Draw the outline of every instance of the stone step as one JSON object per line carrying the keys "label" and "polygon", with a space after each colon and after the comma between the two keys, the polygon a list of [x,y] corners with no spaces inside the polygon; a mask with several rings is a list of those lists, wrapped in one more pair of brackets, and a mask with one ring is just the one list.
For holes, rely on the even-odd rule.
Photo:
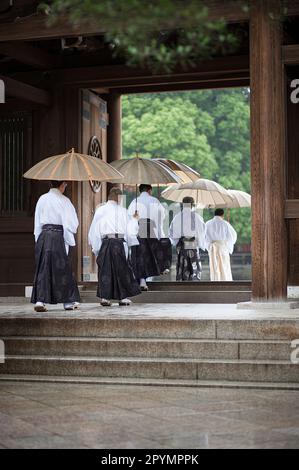
{"label": "stone step", "polygon": [[[204,291],[210,291],[214,292],[225,291],[242,291],[251,292],[251,281],[214,282],[198,281],[194,282],[190,281],[179,282],[173,281],[161,281],[156,282],[147,282],[150,291],[170,291],[174,292],[179,291],[191,291],[195,292]],[[79,285],[80,292],[88,291],[89,292],[96,292],[97,286],[97,282],[86,282]]]}
{"label": "stone step", "polygon": [[0,377],[0,382],[26,382],[49,383],[75,384],[110,385],[115,385],[150,386],[173,387],[224,388],[231,389],[238,388],[272,390],[299,390],[299,383],[267,382],[251,382],[231,381],[191,380],[169,379],[153,379],[127,378],[91,377],[69,376],[26,375],[16,374],[9,375],[3,373]]}
{"label": "stone step", "polygon": [[204,359],[198,360],[192,359],[142,358],[129,357],[125,358],[95,357],[77,357],[71,356],[62,358],[37,356],[6,356],[5,364],[0,364],[0,374],[16,374],[62,376],[101,377],[118,378],[167,379],[218,381],[265,382],[299,383],[299,365],[287,361],[253,360],[218,360]]}
{"label": "stone step", "polygon": [[[75,313],[71,315],[52,313],[40,314],[28,313],[22,316],[12,316],[0,317],[0,337],[10,336],[51,337],[78,337],[101,338],[143,338],[196,339],[241,340],[291,340],[299,338],[299,321],[295,319],[278,320],[257,319],[251,320],[245,319],[192,319],[184,318],[184,307],[179,318],[160,318],[146,317],[147,309],[151,306],[144,306],[144,318],[134,318],[134,310],[129,308],[122,310],[124,317],[117,313],[108,317],[97,313],[93,317],[90,312],[87,319],[83,313]],[[241,315],[233,310],[232,315]],[[177,309],[173,316],[178,316]],[[207,310],[206,316],[210,315]]]}
{"label": "stone step", "polygon": [[146,338],[100,338],[78,337],[29,337],[11,336],[1,338],[4,342],[6,355],[28,355],[57,356],[61,357],[68,356],[124,357],[155,358],[169,358],[216,359],[256,359],[289,360],[292,350],[290,341],[257,340],[253,341],[247,340],[214,340],[192,339],[168,339]]}
{"label": "stone step", "polygon": [[[142,292],[141,294],[133,298],[132,299],[133,303],[141,304],[146,303],[192,303],[202,303],[206,304],[210,303],[217,304],[223,303],[228,304],[235,304],[241,302],[247,302],[251,300],[251,291],[241,290],[219,291],[206,290],[196,291],[187,290],[165,291],[154,290],[152,291]],[[83,290],[80,294],[82,303],[90,303],[99,302],[99,300],[96,296],[96,292],[91,290]]]}

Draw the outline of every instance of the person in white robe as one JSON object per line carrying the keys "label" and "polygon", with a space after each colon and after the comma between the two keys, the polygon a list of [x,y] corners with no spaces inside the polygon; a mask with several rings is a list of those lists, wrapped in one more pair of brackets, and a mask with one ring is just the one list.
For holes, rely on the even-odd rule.
{"label": "person in white robe", "polygon": [[216,209],[214,218],[206,222],[205,241],[207,249],[209,253],[210,275],[210,281],[233,281],[231,269],[230,256],[233,252],[237,238],[237,234],[236,232],[229,222],[224,220],[224,209]]}
{"label": "person in white robe", "polygon": [[92,247],[93,252],[97,258],[98,270],[98,283],[97,296],[100,298],[101,306],[111,306],[111,300],[118,300],[120,306],[131,305],[130,297],[140,294],[140,287],[134,275],[129,256],[129,248],[139,244],[137,237],[138,231],[138,223],[136,218],[129,216],[127,209],[121,206],[122,191],[117,188],[112,188],[109,193],[108,202],[98,207],[94,216],[89,232],[89,243]]}
{"label": "person in white robe", "polygon": [[194,211],[194,199],[190,197],[183,198],[181,211],[175,215],[171,223],[169,232],[171,241],[174,246],[176,246],[177,255],[176,272],[176,281],[193,281],[200,280],[202,270],[199,249],[205,250],[205,224],[201,216]]}
{"label": "person in white robe", "polygon": [[172,253],[170,240],[165,235],[163,224],[166,214],[166,210],[157,198],[152,196],[152,186],[147,184],[140,184],[139,189],[140,195],[131,202],[128,209],[130,215],[138,214],[139,226],[138,239],[140,244],[132,249],[132,261],[134,272],[140,284],[142,290],[148,290],[146,282],[148,278],[169,272],[171,261],[171,257]]}
{"label": "person in white robe", "polygon": [[63,302],[65,310],[72,310],[78,307],[80,298],[77,284],[73,275],[68,255],[70,246],[75,246],[75,236],[79,224],[75,208],[68,197],[63,194],[68,183],[61,181],[52,181],[50,190],[39,198],[35,211],[34,227],[36,262],[36,270],[31,300],[35,305],[35,310],[39,312],[47,311],[45,303],[55,304]]}

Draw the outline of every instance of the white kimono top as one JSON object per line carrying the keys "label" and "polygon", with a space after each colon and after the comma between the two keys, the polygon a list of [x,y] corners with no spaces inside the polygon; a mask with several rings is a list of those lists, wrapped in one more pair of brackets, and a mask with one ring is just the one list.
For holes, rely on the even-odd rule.
{"label": "white kimono top", "polygon": [[74,235],[77,231],[79,223],[75,209],[69,198],[62,194],[58,188],[51,188],[48,193],[43,194],[39,199],[36,206],[35,213],[34,229],[35,241],[37,241],[39,236],[42,231],[42,227],[47,224],[62,225],[63,229],[64,239],[67,251],[69,246],[75,246],[76,244]]}
{"label": "white kimono top", "polygon": [[230,254],[232,254],[234,249],[234,245],[237,239],[237,234],[233,227],[226,221],[219,216],[215,216],[214,218],[206,222],[206,230],[205,234],[206,244],[207,249],[209,250],[212,243],[216,241],[225,241],[227,245]]}
{"label": "white kimono top", "polygon": [[195,237],[197,243],[199,248],[205,250],[205,224],[202,218],[194,211],[187,207],[184,207],[182,211],[177,214],[173,219],[170,226],[170,238],[173,245],[177,245],[178,242],[181,237]]}
{"label": "white kimono top", "polygon": [[[137,209],[139,218],[144,219],[151,219],[154,223],[154,231],[156,238],[160,239],[165,237],[163,226],[163,222],[167,213],[165,209],[158,199],[150,195],[145,191],[140,194],[137,198]],[[128,211],[131,216],[135,215],[136,207],[136,199],[134,199],[128,207]]]}
{"label": "white kimono top", "polygon": [[121,206],[114,201],[108,201],[107,203],[101,206],[96,210],[89,232],[88,239],[94,253],[97,256],[102,244],[102,239],[109,234],[123,234],[126,242],[128,246],[139,245],[137,238],[138,230],[138,220],[128,215],[127,209]]}

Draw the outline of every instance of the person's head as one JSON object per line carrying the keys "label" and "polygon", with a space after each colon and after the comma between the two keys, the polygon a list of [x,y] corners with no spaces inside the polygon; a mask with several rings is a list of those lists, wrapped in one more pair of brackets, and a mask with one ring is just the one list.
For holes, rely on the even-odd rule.
{"label": "person's head", "polygon": [[119,204],[121,200],[121,198],[123,194],[120,188],[116,187],[112,187],[114,188],[111,188],[108,195],[108,199],[109,201],[113,201]]}
{"label": "person's head", "polygon": [[187,196],[183,198],[182,203],[182,208],[184,207],[188,207],[192,208],[194,205],[194,198],[189,196]]}
{"label": "person's head", "polygon": [[63,194],[67,186],[67,182],[63,181],[52,180],[50,183],[51,188],[53,188],[57,189]]}
{"label": "person's head", "polygon": [[218,216],[223,218],[224,216],[224,210],[220,208],[219,208],[215,210],[215,216]]}
{"label": "person's head", "polygon": [[146,192],[150,194],[152,193],[152,186],[148,184],[141,184],[139,187],[139,191],[141,195],[142,192]]}

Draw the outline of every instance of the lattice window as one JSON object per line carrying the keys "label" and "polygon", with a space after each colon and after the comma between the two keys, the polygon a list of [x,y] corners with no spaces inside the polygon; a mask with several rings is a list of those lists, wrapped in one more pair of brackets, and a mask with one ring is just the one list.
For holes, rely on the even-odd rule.
{"label": "lattice window", "polygon": [[10,116],[0,116],[0,215],[4,215],[19,212],[27,212],[29,203],[26,191],[28,184],[22,177],[30,162],[31,158],[30,152],[31,150],[31,139],[32,121],[31,114],[27,113],[20,113]]}

